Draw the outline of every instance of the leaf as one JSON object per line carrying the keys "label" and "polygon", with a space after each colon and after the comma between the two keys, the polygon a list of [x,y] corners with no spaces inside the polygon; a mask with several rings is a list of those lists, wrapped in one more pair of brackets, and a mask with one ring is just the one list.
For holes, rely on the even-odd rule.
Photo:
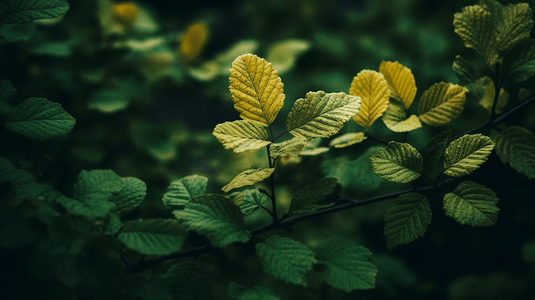
{"label": "leaf", "polygon": [[124,223],[118,236],[119,240],[125,244],[128,248],[136,251],[142,254],[151,255],[165,255],[170,254],[179,250],[186,238],[186,234],[184,230],[177,220],[150,219],[148,220],[131,221]]}
{"label": "leaf", "polygon": [[380,73],[370,70],[363,70],[354,77],[348,94],[361,97],[361,105],[359,113],[353,118],[355,122],[368,129],[387,109],[391,92],[388,84],[384,76]]}
{"label": "leaf", "polygon": [[51,102],[44,98],[29,98],[11,110],[5,117],[5,128],[13,133],[23,135],[28,138],[41,141],[60,136],[64,136],[72,130],[76,122],[74,118],[64,110],[60,104]]}
{"label": "leaf", "polygon": [[221,189],[226,193],[233,189],[239,188],[245,186],[252,185],[258,182],[262,181],[270,176],[275,170],[274,168],[260,168],[258,169],[253,169],[247,170],[242,172],[236,176],[226,185]]}
{"label": "leaf", "polygon": [[220,272],[216,263],[201,256],[200,258],[183,261],[170,267],[162,277],[168,284],[171,288],[175,299],[186,300],[212,299],[213,288],[212,288],[213,284]]}
{"label": "leaf", "polygon": [[457,118],[463,110],[466,99],[466,94],[469,90],[464,87],[450,83],[440,82],[441,83],[436,83],[424,92],[419,102],[418,109],[419,117],[423,123],[433,126],[440,126],[448,123]]}
{"label": "leaf", "polygon": [[232,299],[243,300],[280,300],[280,298],[274,294],[272,290],[266,287],[261,286],[257,285],[253,286],[245,286],[232,282],[228,286],[228,292]]}
{"label": "leaf", "polygon": [[523,127],[511,126],[504,129],[500,132],[494,131],[491,136],[493,141],[495,142],[496,152],[504,164],[505,163],[509,163],[516,171],[525,175],[530,179],[535,179],[535,137],[533,133]]}
{"label": "leaf", "polygon": [[481,164],[487,160],[494,146],[494,144],[490,138],[481,134],[467,134],[451,142],[444,152],[444,166],[445,170],[443,174],[454,177],[459,177],[470,174],[475,170],[479,168]]}
{"label": "leaf", "polygon": [[456,187],[452,193],[445,194],[443,207],[446,215],[463,225],[470,225],[474,227],[487,227],[497,223],[499,208],[496,206],[499,201],[496,195],[492,190],[471,181],[464,181]]}
{"label": "leaf", "polygon": [[74,196],[75,198],[85,202],[109,201],[115,193],[119,192],[123,188],[124,184],[121,179],[122,178],[112,170],[94,170],[90,171],[82,170],[78,176],[76,184],[74,186]]}
{"label": "leaf", "polygon": [[535,39],[528,39],[530,40],[521,41],[506,53],[503,61],[503,65],[504,71],[506,75],[518,81],[524,81],[532,78],[535,73]]}
{"label": "leaf", "polygon": [[501,15],[503,20],[498,28],[500,36],[500,51],[505,51],[509,49],[520,41],[528,39],[533,26],[532,13],[528,3],[517,3],[519,4],[505,6]]}
{"label": "leaf", "polygon": [[292,216],[314,211],[334,205],[333,202],[328,201],[328,196],[332,194],[336,186],[337,180],[336,178],[330,177],[331,178],[318,179],[308,184],[293,195],[288,213],[288,216]]}
{"label": "leaf", "polygon": [[270,237],[263,242],[256,244],[255,249],[264,271],[270,275],[287,283],[289,283],[307,286],[306,273],[311,270],[316,261],[314,252],[307,246],[290,238],[275,235]]}
{"label": "leaf", "polygon": [[258,189],[248,189],[241,192],[243,197],[243,201],[240,208],[244,216],[250,215],[252,212],[261,207],[269,200],[267,196],[259,191]]}
{"label": "leaf", "polygon": [[395,204],[387,212],[384,217],[385,223],[384,232],[388,249],[391,249],[401,244],[407,244],[415,240],[420,237],[423,237],[429,224],[431,223],[432,213],[430,205],[428,201],[423,195],[416,193],[407,193],[401,195],[397,198]]}
{"label": "leaf", "polygon": [[310,42],[305,40],[299,39],[289,39],[280,41],[270,46],[267,52],[267,61],[272,62],[273,68],[277,70],[280,75],[292,69],[294,65],[297,58],[303,53],[307,51],[310,47]]}
{"label": "leaf", "polygon": [[329,151],[330,147],[317,147],[320,145],[322,138],[314,138],[307,142],[306,142],[300,154],[302,156],[315,156]]}
{"label": "leaf", "polygon": [[137,18],[139,13],[139,9],[136,4],[130,2],[125,2],[123,3],[118,3],[113,5],[112,11],[114,19],[120,23],[125,26],[131,26]]}
{"label": "leaf", "polygon": [[430,140],[426,146],[423,157],[424,159],[424,172],[428,172],[432,170],[436,166],[438,165],[440,161],[443,157],[445,148],[447,147],[449,139],[451,135],[451,130],[447,130],[440,133],[435,136]]}
{"label": "leaf", "polygon": [[117,205],[112,211],[120,216],[123,216],[129,213],[141,204],[145,197],[147,188],[145,183],[141,180],[133,177],[124,177],[120,179],[124,186],[117,192],[114,192],[114,196],[109,200],[113,202]]}
{"label": "leaf", "polygon": [[338,148],[342,148],[350,146],[354,144],[360,143],[366,139],[366,137],[363,132],[358,132],[356,133],[347,133],[336,138],[332,140],[331,141],[329,145],[331,147]]}
{"label": "leaf", "polygon": [[[483,106],[490,114],[492,109],[496,92],[494,82],[490,78],[486,77],[487,78],[482,78],[481,82],[486,82],[486,85],[484,87],[484,92],[483,96],[479,102],[480,105]],[[500,91],[497,104],[496,103],[495,112],[498,114],[502,112],[508,101],[509,97],[509,93],[502,88]]]}
{"label": "leaf", "polygon": [[454,16],[454,21],[455,31],[463,40],[466,47],[474,50],[479,58],[489,66],[492,66],[498,62],[498,52],[500,44],[499,39],[499,35],[494,26],[491,14],[485,10],[481,5],[470,6],[464,7],[461,13],[456,13]]}
{"label": "leaf", "polygon": [[423,159],[420,153],[408,143],[402,143],[391,141],[386,148],[380,149],[370,157],[374,173],[381,178],[389,181],[401,183],[407,183],[415,180],[419,177],[423,167]]}
{"label": "leaf", "polygon": [[232,150],[237,153],[243,152],[249,150],[255,150],[270,144],[271,143],[268,139],[268,134],[265,128],[261,125],[255,122],[244,120],[237,120],[239,121],[227,122],[216,125],[213,134],[223,145],[228,150]]}
{"label": "leaf", "polygon": [[296,100],[286,120],[286,126],[289,133],[297,137],[301,137],[307,139],[318,137],[328,137],[337,133],[343,126],[343,124],[356,115],[359,111],[361,101],[359,97],[348,95],[344,93],[326,93],[322,91],[316,92],[308,92],[304,98]]}
{"label": "leaf", "polygon": [[292,138],[292,139],[285,141],[281,143],[274,143],[270,145],[270,154],[271,158],[275,159],[281,156],[286,155],[296,156],[300,155],[304,147],[307,142],[301,138],[297,137]]}
{"label": "leaf", "polygon": [[208,179],[207,177],[200,175],[190,175],[174,181],[169,185],[166,192],[163,196],[162,200],[167,209],[171,212],[175,210],[180,209],[185,206],[190,202],[192,198],[197,197],[205,193],[207,185]]}
{"label": "leaf", "polygon": [[235,104],[234,107],[239,112],[242,119],[255,121],[264,126],[268,126],[273,122],[283,105],[285,96],[283,92],[283,85],[277,71],[264,59],[252,54],[244,54],[235,59],[230,70],[230,85],[229,89]]}
{"label": "leaf", "polygon": [[221,247],[236,242],[247,242],[250,238],[250,234],[244,227],[244,220],[240,208],[228,197],[221,195],[208,194],[210,195],[202,195],[194,199],[186,205],[185,210],[174,210],[174,214],[188,231],[192,230],[207,237],[212,245],[216,247]]}
{"label": "leaf", "polygon": [[102,89],[98,91],[90,97],[88,104],[88,109],[92,110],[96,110],[104,114],[111,114],[125,110],[130,104],[129,95],[126,94],[123,89],[115,88],[111,88],[107,89]]}
{"label": "leaf", "polygon": [[255,40],[241,40],[232,46],[224,52],[220,53],[216,58],[216,62],[219,64],[220,68],[225,70],[225,74],[230,67],[233,61],[237,57],[249,53],[254,53],[258,47],[258,42]]}
{"label": "leaf", "polygon": [[64,207],[67,211],[70,214],[88,217],[93,218],[102,218],[106,217],[115,206],[114,202],[106,202],[102,201],[94,202],[83,202],[78,200],[72,199],[65,197],[58,197],[55,201]]}
{"label": "leaf", "polygon": [[452,67],[458,78],[461,85],[464,85],[475,82],[480,76],[478,72],[474,68],[471,62],[465,59],[458,54],[455,59]]}
{"label": "leaf", "polygon": [[323,267],[321,271],[324,280],[330,285],[336,288],[342,289],[347,292],[357,289],[368,289],[375,288],[375,278],[377,274],[377,268],[373,262],[371,251],[364,247],[355,245],[344,239],[338,238],[318,243],[316,250],[317,265]]}
{"label": "leaf", "polygon": [[391,97],[396,99],[404,104],[405,109],[408,109],[411,105],[414,99],[417,90],[414,77],[410,69],[404,66],[398,62],[390,62],[384,61],[380,63],[379,72],[383,74],[390,88],[391,92]]}
{"label": "leaf", "polygon": [[188,27],[182,39],[179,47],[179,51],[180,55],[186,62],[190,63],[196,60],[200,55],[208,39],[209,35],[209,29],[206,23],[200,22],[195,22]]}
{"label": "leaf", "polygon": [[420,120],[417,115],[411,115],[408,119],[404,105],[400,102],[394,99],[391,99],[387,109],[383,116],[382,120],[389,129],[395,132],[408,132],[422,127]]}
{"label": "leaf", "polygon": [[27,23],[37,19],[44,19],[56,17],[66,13],[69,9],[69,4],[64,0],[2,0],[5,2],[0,5],[0,23]]}
{"label": "leaf", "polygon": [[16,95],[18,91],[17,90],[9,80],[0,80],[0,102],[2,102],[9,103]]}

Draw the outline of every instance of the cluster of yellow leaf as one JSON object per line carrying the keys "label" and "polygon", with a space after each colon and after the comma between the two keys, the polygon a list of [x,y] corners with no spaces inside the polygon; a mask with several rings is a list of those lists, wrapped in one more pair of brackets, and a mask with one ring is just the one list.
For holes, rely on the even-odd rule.
{"label": "cluster of yellow leaf", "polygon": [[363,70],[354,77],[349,91],[350,95],[360,96],[362,100],[360,113],[353,119],[360,125],[367,129],[381,116],[386,126],[394,132],[407,132],[422,127],[421,121],[432,126],[438,126],[443,125],[457,118],[463,110],[466,99],[465,95],[468,90],[462,86],[441,82],[435,84],[422,94],[418,107],[418,116],[414,115],[407,117],[407,111],[413,102],[417,90],[414,77],[410,69],[397,62],[389,62],[383,61],[379,67],[379,72],[368,70]]}

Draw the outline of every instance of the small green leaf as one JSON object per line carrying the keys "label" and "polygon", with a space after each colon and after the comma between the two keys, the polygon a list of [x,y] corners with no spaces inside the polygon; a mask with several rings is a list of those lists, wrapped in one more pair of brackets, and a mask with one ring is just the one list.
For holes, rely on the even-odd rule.
{"label": "small green leaf", "polygon": [[496,152],[504,164],[505,163],[509,163],[516,171],[525,175],[530,179],[535,179],[535,137],[533,133],[522,127],[512,126],[500,131],[502,132],[493,131],[491,136],[496,146]]}
{"label": "small green leaf", "polygon": [[16,95],[18,91],[17,90],[9,80],[0,80],[0,102],[4,102],[9,103]]}
{"label": "small green leaf", "polygon": [[104,114],[111,114],[119,112],[125,110],[130,104],[129,95],[125,91],[118,88],[108,88],[99,90],[89,98],[88,109],[98,111]]}
{"label": "small green leaf", "polygon": [[443,157],[445,148],[447,147],[449,139],[451,135],[451,130],[447,130],[442,132],[438,134],[430,140],[426,146],[424,154],[424,172],[431,171],[435,166],[439,164],[440,161]]}
{"label": "small green leaf", "polygon": [[111,170],[94,170],[90,171],[82,170],[78,176],[76,184],[74,186],[74,196],[75,198],[85,202],[108,201],[113,197],[113,194],[119,192],[125,184],[121,181],[121,177]]}
{"label": "small green leaf", "polygon": [[365,140],[366,138],[363,132],[358,132],[356,133],[347,133],[343,135],[339,136],[332,140],[331,141],[329,145],[331,147],[338,148],[342,148],[350,146],[361,142]]}
{"label": "small green leaf", "polygon": [[443,207],[445,211],[446,215],[454,219],[462,225],[470,225],[474,227],[489,227],[497,222],[499,209],[496,205],[500,201],[492,190],[471,181],[464,181],[456,187],[452,193],[445,194]]}
{"label": "small green leaf", "polygon": [[456,74],[460,84],[463,85],[469,84],[475,82],[480,76],[473,66],[471,62],[465,59],[459,55],[457,55],[454,61],[453,65],[453,69]]}
{"label": "small green leaf", "polygon": [[302,156],[315,156],[329,151],[330,147],[317,147],[320,145],[322,138],[315,138],[305,143],[305,144],[300,154]]}
{"label": "small green leaf", "polygon": [[221,247],[236,242],[247,242],[250,238],[250,233],[245,229],[243,215],[239,207],[228,197],[221,195],[201,195],[187,204],[184,210],[177,210],[173,212],[187,230],[192,230],[209,238],[211,244],[216,247]]}
{"label": "small green leaf", "polygon": [[280,41],[270,46],[270,47],[267,51],[267,55],[266,60],[273,64],[273,68],[277,70],[279,75],[285,73],[293,68],[295,62],[300,55],[305,52],[310,48],[311,44],[309,41],[297,39],[290,39],[286,40]]}
{"label": "small green leaf", "polygon": [[402,143],[391,141],[386,148],[378,150],[377,152],[370,157],[375,174],[381,178],[389,181],[401,183],[407,183],[415,180],[419,177],[423,167],[423,159],[420,153],[408,143]]}
{"label": "small green leaf", "polygon": [[475,170],[479,168],[481,164],[487,160],[494,146],[494,144],[490,138],[481,134],[467,134],[451,142],[444,152],[444,166],[445,170],[443,174],[454,177],[459,177],[470,174]]}
{"label": "small green leaf", "polygon": [[63,206],[70,214],[88,217],[93,218],[103,218],[107,216],[110,212],[116,205],[112,202],[99,201],[91,202],[85,202],[78,200],[65,197],[59,197],[55,201]]}
{"label": "small green leaf", "polygon": [[429,224],[431,223],[432,213],[430,205],[428,201],[423,195],[416,193],[406,193],[398,197],[393,207],[390,208],[385,215],[385,223],[384,232],[388,249],[391,249],[401,244],[407,244],[415,240],[420,237],[423,237]]}
{"label": "small green leaf", "polygon": [[166,255],[179,250],[186,238],[186,234],[184,230],[177,220],[150,219],[148,220],[130,221],[125,223],[124,224],[118,237],[127,247],[142,254],[151,255]]}
{"label": "small green leaf", "polygon": [[357,289],[370,289],[375,287],[375,278],[377,274],[377,268],[373,262],[372,253],[365,247],[355,245],[343,239],[334,239],[323,242],[317,244],[316,252],[317,264],[323,267],[321,271],[323,277],[326,282],[333,287],[342,289],[347,292]]}
{"label": "small green leaf", "polygon": [[336,186],[337,180],[336,178],[330,177],[331,178],[318,179],[307,185],[294,194],[292,198],[288,214],[290,216],[297,215],[318,210],[319,209],[329,207],[335,204],[327,199],[330,194],[332,194]]}
{"label": "small green leaf", "polygon": [[297,137],[292,138],[292,139],[285,141],[281,143],[274,143],[270,145],[270,154],[271,158],[275,159],[283,155],[287,155],[298,156],[301,152],[307,142],[301,138]]}
{"label": "small green leaf", "polygon": [[516,45],[510,50],[506,54],[503,60],[504,71],[506,75],[518,81],[524,81],[532,78],[535,73],[535,39],[531,39],[520,42]]}
{"label": "small green leaf", "polygon": [[391,130],[395,132],[408,132],[422,127],[420,120],[417,115],[412,115],[407,118],[406,110],[403,103],[391,98],[387,109],[383,115],[382,119],[386,126]]}
{"label": "small green leaf", "polygon": [[110,213],[110,218],[105,228],[104,234],[111,235],[115,235],[121,228],[123,224],[122,223],[120,220],[119,215],[112,213],[111,215]]}
{"label": "small green leaf", "polygon": [[441,82],[440,83],[436,83],[424,92],[419,102],[418,109],[419,117],[423,123],[433,126],[440,126],[448,123],[456,119],[462,113],[466,99],[465,93],[469,92],[467,88],[449,83]]}
{"label": "small green leaf", "polygon": [[0,4],[0,23],[27,23],[37,19],[44,19],[56,17],[66,13],[69,9],[69,5],[66,0],[3,0],[4,3]]}
{"label": "small green leaf", "polygon": [[519,3],[517,4],[505,6],[501,15],[503,21],[499,23],[498,29],[500,36],[500,51],[502,52],[509,49],[518,43],[518,42],[529,38],[533,27],[532,12],[528,3]]}
{"label": "small green leaf", "polygon": [[241,300],[280,300],[280,298],[274,294],[272,290],[266,287],[255,285],[257,286],[245,286],[232,282],[228,286],[228,292],[232,299]]}
{"label": "small green leaf", "polygon": [[116,207],[111,211],[116,213],[120,216],[123,216],[129,213],[141,204],[145,197],[147,188],[145,183],[141,180],[137,178],[131,177],[122,177],[121,181],[123,185],[119,192],[115,192],[113,197],[109,200],[116,204]]}
{"label": "small green leaf", "polygon": [[290,238],[273,235],[263,242],[256,244],[255,249],[264,271],[270,275],[285,282],[307,286],[306,273],[311,270],[316,261],[314,252],[307,246]]}
{"label": "small green leaf", "polygon": [[259,208],[265,204],[269,199],[266,195],[258,191],[258,189],[249,189],[241,191],[243,199],[240,208],[244,216],[251,214],[255,210]]}
{"label": "small green leaf", "polygon": [[220,272],[216,263],[201,256],[200,258],[183,261],[170,267],[162,277],[168,284],[170,286],[175,299],[186,300],[213,299],[212,295],[213,291],[212,286]]}
{"label": "small green leaf", "polygon": [[242,172],[236,176],[226,185],[221,190],[228,193],[230,190],[246,186],[252,185],[258,182],[262,181],[270,176],[275,170],[274,168],[260,168],[258,169],[253,169],[247,170]]}
{"label": "small green leaf", "polygon": [[189,175],[191,176],[184,177],[178,180],[173,181],[169,186],[166,193],[164,195],[162,200],[167,209],[172,212],[172,211],[183,208],[185,206],[190,202],[192,198],[197,197],[205,193],[207,185],[208,179],[207,177],[199,175]]}
{"label": "small green leaf", "polygon": [[237,120],[239,121],[227,122],[216,125],[213,134],[223,145],[228,150],[232,150],[237,153],[243,152],[249,150],[256,150],[272,143],[268,139],[268,134],[264,126],[255,121],[241,120]]}
{"label": "small green leaf", "polygon": [[60,136],[64,136],[72,130],[76,122],[74,118],[64,110],[60,104],[51,102],[44,98],[30,98],[12,109],[9,114],[5,115],[5,128],[13,133],[23,135],[28,138],[41,141]]}

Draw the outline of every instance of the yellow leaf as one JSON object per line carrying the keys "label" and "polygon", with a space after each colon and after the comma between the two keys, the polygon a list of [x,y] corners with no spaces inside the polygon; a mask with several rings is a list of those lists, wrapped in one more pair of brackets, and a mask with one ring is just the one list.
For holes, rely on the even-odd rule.
{"label": "yellow leaf", "polygon": [[230,70],[230,85],[229,89],[235,103],[234,107],[239,112],[241,118],[258,122],[264,126],[268,126],[273,122],[283,105],[285,96],[283,92],[283,84],[276,70],[264,59],[252,54],[244,54],[235,59]]}
{"label": "yellow leaf", "polygon": [[[481,83],[484,87],[484,92],[482,97],[479,103],[482,106],[490,113],[492,108],[495,96],[495,86],[493,81],[488,77],[485,77],[478,79],[478,83]],[[501,113],[503,109],[506,105],[508,101],[509,97],[509,93],[502,88],[499,95],[497,104],[495,110],[496,113]]]}
{"label": "yellow leaf", "polygon": [[194,61],[201,53],[208,39],[209,32],[208,27],[205,23],[201,22],[196,22],[189,26],[186,31],[181,41],[179,48],[179,52],[181,56],[185,61],[189,63]]}
{"label": "yellow leaf", "polygon": [[269,177],[275,170],[274,168],[263,168],[259,169],[252,169],[244,171],[235,177],[226,185],[221,190],[225,192],[229,192],[230,190],[254,184],[263,180]]}
{"label": "yellow leaf", "polygon": [[270,149],[270,156],[274,159],[280,156],[286,155],[297,156],[300,154],[304,147],[307,142],[301,138],[295,137],[291,139],[280,143],[276,143],[271,144]]}
{"label": "yellow leaf", "polygon": [[126,26],[131,26],[136,19],[138,14],[138,9],[137,5],[131,2],[123,2],[125,3],[121,3],[113,5],[113,7],[112,12],[115,19],[121,23]]}
{"label": "yellow leaf", "polygon": [[257,123],[245,120],[237,120],[239,121],[227,122],[219,124],[214,129],[213,134],[223,145],[228,150],[232,150],[237,153],[249,150],[255,150],[265,146],[271,143],[268,139],[268,134],[265,128]]}
{"label": "yellow leaf", "polygon": [[442,82],[436,83],[423,93],[418,106],[418,111],[421,121],[432,126],[438,126],[443,125],[457,118],[463,110],[466,97],[465,95],[468,90],[467,88],[449,83]]}
{"label": "yellow leaf", "polygon": [[359,143],[365,140],[366,138],[363,132],[360,132],[356,133],[347,133],[338,137],[334,139],[330,142],[330,146],[336,148],[342,148],[347,147],[354,144]]}
{"label": "yellow leaf", "polygon": [[295,136],[304,138],[308,140],[315,137],[328,137],[338,132],[343,126],[343,124],[356,115],[359,111],[361,101],[360,97],[348,95],[344,93],[326,93],[322,91],[316,92],[308,92],[305,97],[297,100],[289,114],[286,121],[286,126],[289,133]]}
{"label": "yellow leaf", "polygon": [[361,97],[361,105],[359,113],[353,119],[360,125],[368,129],[384,112],[388,106],[390,94],[390,89],[386,80],[382,74],[371,70],[364,70],[355,75],[348,94]]}
{"label": "yellow leaf", "polygon": [[489,66],[491,66],[498,62],[499,39],[499,35],[494,26],[491,14],[478,4],[477,5],[464,7],[461,13],[456,13],[454,16],[454,21],[455,31],[463,40],[466,47],[471,48],[475,51],[479,58]]}
{"label": "yellow leaf", "polygon": [[415,84],[415,80],[411,70],[404,66],[398,62],[389,62],[383,61],[380,65],[379,72],[383,74],[391,90],[391,97],[396,99],[404,104],[405,108],[408,109],[412,103],[415,97],[417,89]]}
{"label": "yellow leaf", "polygon": [[422,127],[420,120],[417,115],[411,115],[408,119],[403,103],[400,102],[394,99],[391,99],[388,107],[382,118],[386,126],[391,130],[395,132],[408,132]]}
{"label": "yellow leaf", "polygon": [[274,68],[277,70],[280,75],[292,69],[298,56],[307,51],[310,47],[310,42],[305,40],[293,39],[289,39],[287,40],[281,41],[274,44],[268,49],[267,60],[271,62]]}

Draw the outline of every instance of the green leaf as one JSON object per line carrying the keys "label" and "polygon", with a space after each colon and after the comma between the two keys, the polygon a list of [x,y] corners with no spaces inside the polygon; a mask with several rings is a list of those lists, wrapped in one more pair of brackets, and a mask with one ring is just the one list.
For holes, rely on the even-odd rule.
{"label": "green leaf", "polygon": [[270,154],[271,158],[275,159],[281,156],[285,155],[298,156],[301,152],[307,142],[301,138],[295,137],[289,140],[279,143],[274,143],[270,145]]}
{"label": "green leaf", "polygon": [[467,88],[449,83],[441,82],[440,83],[436,83],[424,92],[419,102],[418,109],[419,117],[423,123],[433,126],[440,126],[449,123],[458,117],[463,110],[466,99]]}
{"label": "green leaf", "polygon": [[18,91],[17,90],[9,80],[0,80],[0,102],[4,102],[9,103],[16,95]]}
{"label": "green leaf", "polygon": [[212,286],[217,277],[220,273],[216,263],[203,257],[200,258],[183,261],[170,267],[162,277],[168,284],[170,286],[175,299],[186,300],[213,299],[212,295],[213,291]]}
{"label": "green leaf", "polygon": [[216,247],[221,247],[236,242],[247,242],[250,238],[250,233],[245,229],[243,215],[239,207],[228,197],[221,195],[201,195],[187,204],[184,210],[177,210],[173,212],[187,230],[192,230],[209,238],[211,244]]}
{"label": "green leaf", "polygon": [[496,152],[504,164],[505,163],[509,163],[516,171],[525,175],[530,179],[535,179],[535,137],[533,133],[523,127],[511,126],[502,130],[501,132],[493,131],[491,136],[496,145]]}
{"label": "green leaf", "polygon": [[407,114],[405,109],[404,104],[394,99],[391,99],[387,109],[383,115],[382,119],[386,126],[391,130],[395,132],[408,132],[422,127],[420,120],[417,115],[412,115],[407,119]]}
{"label": "green leaf", "polygon": [[251,214],[255,210],[259,208],[265,204],[269,199],[266,195],[258,191],[258,189],[249,189],[241,191],[243,199],[240,208],[244,216]]}
{"label": "green leaf", "polygon": [[328,196],[333,193],[337,183],[337,179],[332,177],[329,178],[319,179],[312,182],[307,185],[294,194],[292,198],[288,214],[290,216],[297,215],[318,210],[319,209],[329,207],[335,204],[332,202],[328,201]]}
{"label": "green leaf", "polygon": [[264,271],[270,275],[287,283],[289,283],[307,286],[306,273],[311,270],[316,261],[314,252],[307,246],[290,238],[273,235],[263,242],[256,244],[255,249]]}
{"label": "green leaf", "polygon": [[[483,90],[483,94],[481,99],[478,103],[483,106],[490,114],[494,104],[495,94],[496,93],[495,88],[494,82],[488,77],[483,77],[478,80],[478,83],[481,83]],[[499,93],[498,99],[495,109],[494,107],[496,113],[501,113],[508,101],[509,97],[509,93],[502,88]]]}
{"label": "green leaf", "polygon": [[272,143],[268,139],[268,134],[264,126],[254,121],[242,120],[237,120],[239,121],[227,122],[216,125],[213,134],[223,145],[228,150],[232,150],[237,153],[243,152],[249,150],[256,150]]}
{"label": "green leaf", "polygon": [[66,13],[69,9],[69,5],[66,0],[3,0],[3,2],[0,6],[0,23],[27,23],[37,19],[44,19],[56,17]]}
{"label": "green leaf", "polygon": [[116,88],[111,88],[107,89],[102,89],[98,91],[89,98],[88,109],[98,111],[104,114],[111,114],[125,110],[130,104],[129,95],[124,92],[126,91]]}
{"label": "green leaf", "polygon": [[322,138],[315,138],[305,143],[305,144],[300,154],[302,156],[315,156],[329,151],[330,147],[317,147],[320,145]]}
{"label": "green leaf", "polygon": [[374,173],[381,178],[389,181],[401,183],[407,183],[415,180],[419,177],[423,167],[423,159],[420,153],[408,143],[402,143],[391,141],[386,148],[378,150],[377,152],[370,157]]}
{"label": "green leaf", "polygon": [[357,289],[368,289],[375,288],[375,278],[377,274],[377,269],[374,263],[371,251],[364,247],[355,245],[344,239],[333,239],[318,243],[315,253],[316,253],[317,265],[321,266],[321,272],[324,279],[328,284],[336,288],[342,289],[347,292]]}
{"label": "green leaf", "polygon": [[350,146],[354,144],[360,143],[366,139],[366,137],[363,132],[359,132],[355,133],[347,133],[343,135],[339,136],[332,140],[331,141],[329,145],[331,147],[338,148],[342,148]]}
{"label": "green leaf", "polygon": [[499,50],[502,52],[508,50],[520,41],[528,39],[533,26],[532,13],[528,3],[517,3],[519,4],[512,5],[512,4],[505,6],[499,17],[502,19],[499,23],[497,27],[500,36],[499,40],[500,42],[500,46]]}
{"label": "green leaf", "polygon": [[274,168],[260,168],[258,169],[253,169],[247,170],[242,172],[236,176],[226,185],[221,190],[228,193],[230,190],[246,186],[252,185],[258,182],[262,181],[270,176],[275,170]]}
{"label": "green leaf", "polygon": [[123,184],[122,188],[118,192],[114,192],[113,198],[109,199],[117,205],[112,211],[120,216],[123,216],[129,213],[141,204],[145,197],[147,188],[145,183],[141,180],[137,178],[131,177],[124,177],[120,179]]}
{"label": "green leaf", "polygon": [[451,135],[451,130],[447,130],[442,132],[438,134],[430,140],[426,146],[423,158],[424,158],[424,172],[431,171],[434,167],[438,165],[440,161],[443,157],[445,148],[447,147],[449,139]]}
{"label": "green leaf", "polygon": [[443,174],[454,177],[459,177],[470,174],[475,170],[479,168],[481,164],[487,160],[494,146],[494,144],[490,138],[481,134],[467,134],[451,142],[444,152],[444,166],[445,170]]}
{"label": "green leaf", "polygon": [[104,234],[111,235],[115,235],[121,228],[123,224],[122,223],[120,220],[119,215],[112,213],[110,216],[109,222],[107,224],[105,229]]}
{"label": "green leaf", "polygon": [[101,218],[106,217],[115,206],[114,202],[95,201],[97,202],[83,202],[79,200],[72,199],[65,197],[61,197],[55,200],[55,202],[59,203],[66,209],[68,213],[76,215],[88,217],[93,218]]}
{"label": "green leaf", "polygon": [[361,101],[360,97],[348,95],[344,93],[326,93],[322,91],[316,92],[308,92],[304,98],[296,100],[286,120],[286,126],[289,133],[295,136],[304,138],[308,140],[315,137],[328,137],[337,133],[343,126],[343,124],[356,115],[359,111]]}
{"label": "green leaf", "polygon": [[121,232],[118,236],[119,240],[125,244],[128,248],[136,251],[142,254],[151,255],[167,255],[179,250],[186,238],[186,234],[184,230],[177,220],[150,219],[148,220],[130,221],[123,224]]}
{"label": "green leaf", "polygon": [[445,211],[446,215],[454,219],[462,225],[470,225],[474,227],[487,227],[497,223],[499,208],[496,206],[499,201],[496,195],[492,190],[471,181],[464,181],[456,187],[452,193],[445,194],[443,207]]}
{"label": "green leaf", "polygon": [[393,207],[390,208],[385,215],[385,223],[384,232],[388,249],[391,249],[401,244],[407,244],[415,240],[420,237],[423,237],[429,224],[431,223],[432,213],[430,205],[428,201],[423,195],[416,193],[406,193],[398,197]]}
{"label": "green leaf", "polygon": [[255,285],[257,286],[245,286],[232,282],[228,286],[228,292],[232,299],[243,300],[280,300],[280,298],[274,294],[272,290],[266,287]]}
{"label": "green leaf", "polygon": [[516,45],[510,50],[506,54],[503,60],[503,65],[504,71],[506,75],[518,81],[524,81],[532,78],[535,73],[535,39],[530,39],[521,42]]}
{"label": "green leaf", "polygon": [[309,41],[297,39],[289,39],[287,40],[280,41],[270,46],[270,47],[267,51],[267,55],[266,57],[267,61],[271,62],[273,66],[278,72],[278,74],[282,74],[292,69],[298,57],[309,49],[311,45]]}
{"label": "green leaf", "polygon": [[163,197],[163,202],[167,209],[172,212],[172,211],[183,208],[185,206],[190,202],[192,198],[197,197],[205,193],[207,185],[208,179],[207,177],[199,175],[192,175],[173,181],[169,186],[166,192]]}
{"label": "green leaf", "polygon": [[475,82],[480,76],[473,66],[471,62],[465,59],[459,55],[457,55],[454,61],[453,65],[453,69],[456,74],[460,84],[464,85]]}

